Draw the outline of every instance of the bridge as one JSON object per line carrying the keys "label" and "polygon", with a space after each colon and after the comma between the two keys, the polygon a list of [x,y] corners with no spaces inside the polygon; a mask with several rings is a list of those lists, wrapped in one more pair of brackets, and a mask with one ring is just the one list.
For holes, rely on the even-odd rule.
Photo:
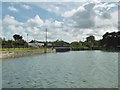
{"label": "bridge", "polygon": [[58,46],[53,48],[57,51],[55,52],[66,52],[71,50],[71,47],[65,46]]}

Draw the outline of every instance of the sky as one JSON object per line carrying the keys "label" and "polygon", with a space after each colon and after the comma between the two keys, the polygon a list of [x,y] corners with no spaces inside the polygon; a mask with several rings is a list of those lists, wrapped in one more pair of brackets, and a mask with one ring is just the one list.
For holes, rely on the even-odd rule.
{"label": "sky", "polygon": [[68,42],[77,41],[85,41],[87,36],[94,35],[96,40],[102,39],[102,35],[108,32],[118,31],[118,3],[116,2],[103,2],[99,0],[95,0],[89,1],[89,0],[85,2],[2,2],[2,6],[1,4],[0,7],[2,7],[2,17],[0,20],[0,25],[2,25],[0,28],[0,36],[3,38],[9,39],[13,39],[12,35],[17,34],[23,36],[23,39],[27,40],[27,33],[28,35],[28,41],[33,40],[45,41],[45,30],[47,27],[48,41],[63,40]]}

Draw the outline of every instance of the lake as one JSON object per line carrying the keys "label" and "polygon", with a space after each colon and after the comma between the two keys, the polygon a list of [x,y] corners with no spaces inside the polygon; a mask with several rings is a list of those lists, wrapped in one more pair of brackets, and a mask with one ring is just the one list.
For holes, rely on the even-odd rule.
{"label": "lake", "polygon": [[33,56],[16,58],[12,59],[3,59],[2,62],[2,82],[3,88],[117,88],[118,86],[118,52],[114,52],[94,51],[69,51],[71,52],[57,53],[51,53]]}

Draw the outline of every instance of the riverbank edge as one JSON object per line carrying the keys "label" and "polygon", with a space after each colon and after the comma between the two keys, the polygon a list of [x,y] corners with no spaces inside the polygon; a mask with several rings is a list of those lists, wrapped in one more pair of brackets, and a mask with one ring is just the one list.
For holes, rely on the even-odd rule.
{"label": "riverbank edge", "polygon": [[47,53],[55,53],[56,51],[56,50],[51,48],[47,48],[46,52],[44,49],[32,50],[28,50],[14,51],[0,51],[0,59],[14,58],[27,56],[38,55],[44,54]]}

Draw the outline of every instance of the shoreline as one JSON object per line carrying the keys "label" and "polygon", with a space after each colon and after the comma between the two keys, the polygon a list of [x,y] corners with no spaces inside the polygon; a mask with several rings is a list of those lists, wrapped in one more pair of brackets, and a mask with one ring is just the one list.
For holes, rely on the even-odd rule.
{"label": "shoreline", "polygon": [[47,53],[52,53],[56,52],[55,49],[47,48],[46,53],[44,49],[40,49],[30,50],[22,50],[18,51],[20,50],[16,51],[0,51],[0,55],[1,53],[0,58],[0,59],[4,59],[13,58],[22,57],[26,56],[39,55]]}
{"label": "shoreline", "polygon": [[[0,59],[4,59],[15,58],[28,56],[39,55],[47,53],[53,53],[58,52],[56,50],[51,48],[47,48],[46,52],[47,51],[46,53],[45,50],[46,49],[40,49],[26,50],[19,50],[15,51],[17,50],[13,51],[0,51]],[[120,52],[118,49],[118,51],[114,50],[103,50],[99,49],[100,51],[109,52]],[[85,50],[69,50],[72,51],[87,51]],[[89,51],[94,51],[92,50],[86,50]],[[67,52],[67,51],[66,50],[66,52]]]}

